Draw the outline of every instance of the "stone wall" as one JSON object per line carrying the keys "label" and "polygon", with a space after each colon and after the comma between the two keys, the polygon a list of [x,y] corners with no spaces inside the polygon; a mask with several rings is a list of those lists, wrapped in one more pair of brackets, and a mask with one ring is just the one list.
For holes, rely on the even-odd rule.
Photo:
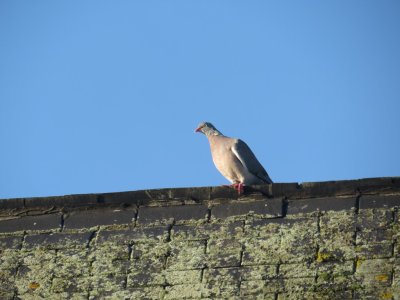
{"label": "stone wall", "polygon": [[360,180],[298,184],[294,183],[247,187],[245,195],[239,198],[232,189],[224,187],[186,188],[40,198],[0,200],[0,299],[280,299],[400,299],[400,214],[400,178],[377,178]]}

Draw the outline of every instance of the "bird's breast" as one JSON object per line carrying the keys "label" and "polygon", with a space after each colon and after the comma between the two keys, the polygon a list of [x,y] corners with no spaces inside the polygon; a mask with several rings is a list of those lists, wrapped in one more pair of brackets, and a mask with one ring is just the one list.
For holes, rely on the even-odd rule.
{"label": "bird's breast", "polygon": [[243,178],[240,174],[244,172],[239,169],[243,168],[240,162],[232,151],[230,146],[231,141],[223,139],[225,137],[210,137],[209,141],[210,143],[210,148],[214,164],[220,173],[226,178],[233,183],[236,182],[242,182]]}

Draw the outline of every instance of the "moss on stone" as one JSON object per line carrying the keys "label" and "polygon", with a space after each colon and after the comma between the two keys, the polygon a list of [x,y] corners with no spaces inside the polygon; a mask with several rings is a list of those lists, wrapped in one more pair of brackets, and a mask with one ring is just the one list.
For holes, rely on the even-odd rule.
{"label": "moss on stone", "polygon": [[181,271],[163,271],[165,272],[166,284],[171,285],[192,284],[197,283],[201,281],[202,270],[183,270]]}
{"label": "moss on stone", "polygon": [[27,295],[46,298],[50,298],[52,291],[51,293],[52,278],[54,274],[56,252],[53,250],[44,250],[39,248],[28,252],[24,251],[20,251],[21,259],[21,265],[15,279],[15,284],[18,290],[18,295]]}
{"label": "moss on stone", "polygon": [[203,288],[203,284],[183,284],[179,285],[167,286],[165,289],[165,295],[163,299],[165,300],[182,299],[200,299],[202,295]]}
{"label": "moss on stone", "polygon": [[247,266],[255,265],[272,264],[278,264],[280,261],[280,236],[271,236],[270,238],[258,239],[243,239],[244,249],[242,261],[242,265]]}
{"label": "moss on stone", "polygon": [[[23,240],[22,232],[0,234],[0,299],[14,298],[14,289],[20,299],[136,299],[275,299],[276,295],[280,299],[347,299],[354,293],[356,298],[395,299],[400,298],[399,261],[400,215],[397,209],[379,208],[342,211],[315,212],[303,214],[291,214],[283,218],[269,219],[251,212],[245,215],[224,219],[185,220],[174,224],[172,220],[162,220],[159,224],[169,223],[172,228],[163,225],[158,227],[153,224],[127,224],[68,230],[63,233],[58,230],[29,231]],[[41,239],[32,234],[58,234],[41,245]],[[96,230],[95,235],[91,235],[92,230]],[[85,233],[79,237],[74,234]],[[394,257],[392,252],[394,242]]]}
{"label": "moss on stone", "polygon": [[319,244],[321,253],[329,253],[329,260],[342,261],[354,259],[356,255],[355,248],[355,232],[356,220],[354,211],[339,211],[337,212],[329,211],[321,215],[320,230],[321,231]]}
{"label": "moss on stone", "polygon": [[264,296],[265,292],[264,293],[264,288],[266,284],[265,281],[261,280],[253,280],[249,281],[242,281],[240,287],[240,292],[241,296],[246,297],[257,297]]}
{"label": "moss on stone", "polygon": [[170,244],[170,254],[167,259],[167,265],[166,263],[167,270],[178,270],[199,269],[205,266],[205,241],[172,241]]}
{"label": "moss on stone", "polygon": [[317,247],[318,232],[317,227],[317,219],[313,218],[302,218],[293,221],[293,223],[287,223],[282,225],[280,229],[281,242],[280,243],[280,254],[279,252],[280,261],[285,262],[302,262],[311,261],[314,259]]}
{"label": "moss on stone", "polygon": [[311,277],[315,277],[316,275],[316,266],[308,263],[297,263],[293,264],[284,264],[280,265],[279,270],[279,276],[286,278],[292,278]]}

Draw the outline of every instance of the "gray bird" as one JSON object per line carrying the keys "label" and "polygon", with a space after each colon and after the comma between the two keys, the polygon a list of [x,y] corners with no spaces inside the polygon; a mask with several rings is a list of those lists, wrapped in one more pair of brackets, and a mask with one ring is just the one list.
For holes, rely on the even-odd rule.
{"label": "gray bird", "polygon": [[240,194],[242,194],[244,190],[243,186],[246,185],[272,183],[272,181],[265,170],[246,143],[239,139],[226,137],[209,122],[201,122],[194,132],[200,132],[206,135],[209,141],[213,161],[216,167],[223,176],[229,180],[238,192]]}

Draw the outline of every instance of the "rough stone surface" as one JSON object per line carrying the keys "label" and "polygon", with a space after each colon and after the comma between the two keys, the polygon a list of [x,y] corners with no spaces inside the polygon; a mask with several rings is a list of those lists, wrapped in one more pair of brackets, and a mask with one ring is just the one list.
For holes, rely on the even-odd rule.
{"label": "rough stone surface", "polygon": [[193,220],[191,221],[205,220],[207,216],[208,212],[208,208],[204,205],[179,205],[175,206],[145,207],[139,209],[138,220],[139,223],[147,224],[156,223],[168,223],[172,221],[176,223],[188,221]]}
{"label": "rough stone surface", "polygon": [[356,206],[356,197],[346,197],[342,198],[330,197],[324,198],[313,198],[307,199],[289,200],[288,203],[287,214],[293,214],[306,213],[318,211],[331,211],[348,210]]}
{"label": "rough stone surface", "polygon": [[186,188],[25,199],[0,199],[0,299],[272,299],[400,299],[400,181],[397,177],[368,179],[298,184],[294,183],[246,187],[245,194],[238,197],[234,190],[224,187]]}
{"label": "rough stone surface", "polygon": [[375,196],[362,196],[360,200],[360,208],[362,209],[367,208],[382,208],[395,207],[395,206],[399,207],[400,205],[400,196],[398,195],[383,196],[377,195],[373,195]]}
{"label": "rough stone surface", "polygon": [[255,215],[259,217],[268,218],[273,218],[277,217],[282,216],[282,199],[263,199],[265,200],[244,202],[238,201],[231,203],[225,203],[217,205],[211,209],[211,218],[222,219],[226,219],[232,217],[236,217],[251,215]]}
{"label": "rough stone surface", "polygon": [[57,229],[61,227],[61,214],[49,214],[47,215],[40,215],[21,217],[17,217],[13,219],[4,220],[0,220],[0,233],[12,232],[23,231],[42,230],[46,230]]}
{"label": "rough stone surface", "polygon": [[64,217],[64,229],[70,229],[89,228],[101,225],[126,224],[130,224],[134,222],[136,213],[136,210],[128,210],[117,208],[119,209],[112,209],[92,210],[72,212]]}

